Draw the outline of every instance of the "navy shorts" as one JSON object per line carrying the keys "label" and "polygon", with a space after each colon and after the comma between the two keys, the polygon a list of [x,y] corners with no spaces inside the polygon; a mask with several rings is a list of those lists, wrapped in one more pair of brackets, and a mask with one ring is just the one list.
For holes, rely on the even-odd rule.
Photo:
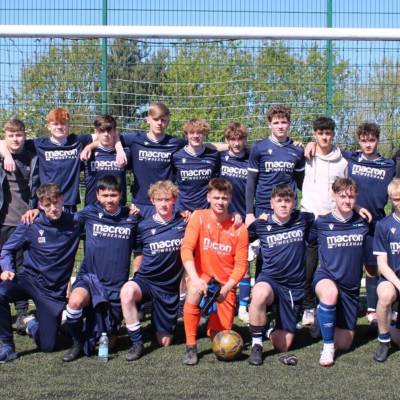
{"label": "navy shorts", "polygon": [[369,234],[368,234],[365,241],[364,250],[363,261],[364,265],[377,267],[377,256],[373,254],[373,246],[374,236]]}
{"label": "navy shorts", "polygon": [[314,275],[313,285],[314,291],[318,282],[324,279],[328,279],[334,282],[338,289],[338,300],[336,306],[336,327],[343,329],[351,330],[354,331],[357,324],[359,305],[359,288],[355,290],[352,290],[345,288],[331,278],[325,271],[318,267]]}
{"label": "navy shorts", "polygon": [[292,333],[296,332],[296,326],[301,310],[302,303],[304,295],[304,289],[291,289],[276,282],[266,274],[261,272],[257,277],[256,284],[260,282],[266,282],[271,286],[274,293],[274,303],[277,307],[277,314],[276,329],[283,330]]}
{"label": "navy shorts", "polygon": [[174,333],[177,321],[179,301],[179,290],[173,291],[166,291],[153,284],[147,279],[138,276],[131,279],[140,287],[142,294],[142,304],[152,300],[152,323],[154,330],[158,333],[171,335]]}

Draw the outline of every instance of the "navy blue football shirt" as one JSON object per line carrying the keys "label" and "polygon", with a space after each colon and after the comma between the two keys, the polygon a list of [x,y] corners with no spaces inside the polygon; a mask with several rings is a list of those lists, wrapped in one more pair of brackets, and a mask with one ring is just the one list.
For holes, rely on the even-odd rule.
{"label": "navy blue football shirt", "polygon": [[[85,195],[85,205],[92,204],[97,201],[96,192],[96,187],[97,181],[107,175],[111,175],[117,177],[121,183],[122,193],[121,205],[126,204],[126,168],[118,166],[116,159],[116,153],[115,149],[106,149],[99,146],[92,154],[90,159],[84,162],[85,186],[86,190]],[[129,161],[129,149],[124,149]]]}
{"label": "navy blue football shirt", "polygon": [[296,194],[297,189],[294,176],[295,172],[300,172],[304,170],[305,162],[303,148],[294,145],[291,139],[288,138],[285,142],[281,143],[270,137],[257,142],[253,145],[250,153],[248,170],[252,172],[258,173],[255,196],[255,205],[256,209],[263,209],[270,208],[271,193],[274,186],[278,184],[289,184]]}
{"label": "navy blue football shirt", "polygon": [[262,259],[263,262],[261,272],[266,274],[276,282],[291,289],[300,289],[304,287],[305,279],[305,270],[304,261],[306,242],[310,228],[313,222],[313,215],[295,210],[288,222],[282,224],[277,221],[271,213],[268,217],[269,220],[257,219],[248,227],[250,240],[260,239]]}
{"label": "navy blue football shirt", "polygon": [[365,238],[369,231],[368,223],[357,214],[353,213],[351,217],[344,221],[337,218],[332,212],[323,216],[319,216],[316,220],[311,230],[310,239],[318,238],[320,267],[333,280],[345,288],[351,290],[358,290],[360,286],[363,263],[363,258]]}
{"label": "navy blue football shirt", "polygon": [[375,255],[387,254],[388,265],[391,267],[398,277],[400,277],[400,218],[393,214],[384,218],[377,223],[375,232],[373,249]]}
{"label": "navy blue football shirt", "polygon": [[143,262],[139,270],[136,275],[148,279],[155,285],[167,291],[177,291],[180,283],[183,271],[180,250],[185,230],[185,223],[182,217],[177,213],[171,221],[163,223],[156,220],[154,216],[143,220],[138,224],[136,243],[136,250],[141,250],[143,257]]}
{"label": "navy blue football shirt", "polygon": [[176,210],[181,211],[193,211],[197,209],[204,209],[208,208],[207,193],[208,182],[213,178],[218,176],[220,171],[220,156],[218,152],[207,147],[199,154],[195,155],[188,151],[186,147],[173,154],[173,163],[176,173],[176,180],[179,190],[178,199],[176,205]]}
{"label": "navy blue football shirt", "polygon": [[395,175],[395,162],[391,159],[387,159],[380,157],[375,160],[368,160],[363,157],[361,152],[350,152],[344,151],[343,155],[348,162],[348,176],[358,183],[357,205],[366,208],[371,212],[374,222],[381,219],[385,216],[384,208],[388,200],[387,187]]}
{"label": "navy blue football shirt", "polygon": [[69,206],[76,206],[80,201],[79,191],[80,169],[81,164],[80,157],[81,150],[92,141],[92,135],[81,135],[69,134],[64,145],[54,144],[49,138],[39,138],[32,140],[37,153],[39,161],[39,175],[41,184],[51,183],[55,183],[59,185],[64,196],[64,205]]}
{"label": "navy blue football shirt", "polygon": [[220,176],[228,180],[232,185],[233,189],[231,205],[230,211],[239,213],[244,220],[246,213],[245,195],[248,169],[249,154],[245,152],[242,157],[229,154],[229,151],[225,151],[220,153],[221,163]]}
{"label": "navy blue football shirt", "polygon": [[149,139],[146,132],[132,132],[120,136],[122,145],[130,148],[131,156],[131,166],[134,177],[134,183],[132,189],[132,201],[136,204],[152,205],[148,196],[148,190],[151,184],[161,180],[175,180],[172,164],[172,154],[181,148],[186,144],[186,140],[168,135],[165,135],[158,143]]}
{"label": "navy blue football shirt", "polygon": [[21,273],[29,275],[36,281],[38,285],[52,297],[60,298],[64,302],[67,287],[73,268],[75,257],[79,242],[80,236],[80,228],[79,224],[75,222],[71,214],[62,213],[58,220],[49,220],[42,211],[32,225],[24,224],[19,224],[14,232],[3,246],[0,257],[1,261],[0,264],[3,271],[15,271],[13,252],[21,248],[24,250],[23,255],[23,268]]}
{"label": "navy blue football shirt", "polygon": [[116,215],[112,215],[105,212],[98,202],[87,206],[76,214],[75,217],[81,224],[85,226],[86,237],[85,246],[85,255],[78,276],[81,274],[95,274],[104,287],[112,290],[121,287],[123,283],[127,281],[129,273],[131,259],[131,255],[134,244],[135,232],[137,224],[137,217],[129,215],[128,208],[121,208]]}

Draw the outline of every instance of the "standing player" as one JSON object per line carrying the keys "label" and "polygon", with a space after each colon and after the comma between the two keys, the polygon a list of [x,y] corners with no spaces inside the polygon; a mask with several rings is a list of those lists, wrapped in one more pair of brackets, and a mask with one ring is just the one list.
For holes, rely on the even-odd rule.
{"label": "standing player", "polygon": [[[335,133],[335,123],[331,118],[323,117],[319,117],[313,123],[313,127],[315,143],[315,155],[306,161],[302,191],[301,210],[309,213],[313,213],[315,217],[331,212],[334,206],[334,201],[331,189],[333,182],[338,178],[347,177],[348,171],[347,166],[349,165],[339,149],[333,145],[333,141]],[[302,321],[303,326],[313,324],[316,304],[315,294],[312,287],[313,277],[318,264],[318,244],[316,240],[307,245],[305,258],[306,274],[304,300],[303,304],[304,310]]]}
{"label": "standing player", "polygon": [[301,309],[301,305],[304,294],[305,271],[304,266],[305,244],[309,229],[313,221],[313,215],[294,211],[295,205],[295,193],[288,184],[279,184],[273,188],[271,195],[271,206],[273,213],[269,215],[267,220],[259,219],[249,226],[249,235],[251,239],[260,238],[261,250],[263,262],[262,267],[252,291],[252,298],[249,309],[250,321],[250,330],[252,337],[252,348],[249,363],[253,365],[260,365],[264,362],[262,356],[263,348],[263,339],[266,328],[266,308],[276,303],[278,312],[276,329],[269,333],[269,337],[275,349],[281,352],[287,352],[292,344],[295,334],[298,315]]}
{"label": "standing player", "polygon": [[184,322],[186,338],[186,352],[183,362],[187,365],[195,365],[198,361],[196,341],[197,331],[201,313],[199,306],[202,296],[206,295],[209,282],[214,278],[221,286],[220,293],[217,299],[217,312],[211,314],[207,327],[207,333],[212,339],[219,331],[231,328],[234,316],[236,293],[236,287],[247,271],[247,263],[248,241],[247,230],[243,224],[236,227],[228,211],[232,193],[232,185],[223,178],[213,178],[208,185],[207,200],[211,209],[203,210],[197,210],[193,213],[186,229],[181,251],[182,261],[188,276],[188,292],[184,307]]}
{"label": "standing player", "polygon": [[319,362],[320,366],[330,366],[334,364],[335,351],[345,351],[349,349],[353,340],[357,319],[365,240],[369,230],[367,223],[357,214],[353,211],[355,204],[357,192],[357,185],[353,180],[346,178],[338,178],[332,186],[335,202],[335,208],[330,214],[317,217],[310,236],[318,237],[320,265],[314,275],[314,285],[316,294],[319,300],[319,304],[317,310],[323,342],[323,348]]}
{"label": "standing player", "polygon": [[152,103],[149,108],[148,115],[146,120],[149,127],[148,132],[138,132],[128,133],[121,136],[121,144],[130,148],[131,163],[131,167],[134,177],[134,182],[132,190],[132,201],[140,210],[142,217],[152,216],[154,213],[154,207],[148,197],[148,190],[150,185],[158,181],[165,180],[175,181],[172,163],[172,154],[183,147],[187,142],[183,139],[165,134],[169,122],[170,112],[167,106],[162,103]]}
{"label": "standing player", "polygon": [[143,341],[140,322],[138,318],[138,304],[152,300],[152,322],[159,344],[163,346],[170,346],[177,321],[179,298],[179,287],[183,271],[180,250],[185,228],[184,218],[174,212],[174,207],[178,194],[178,188],[170,181],[160,181],[150,186],[149,196],[156,210],[154,215],[141,221],[138,226],[136,242],[136,249],[142,250],[141,267],[134,277],[124,285],[121,291],[121,303],[128,334],[132,342],[132,346],[127,355],[127,360],[132,361],[141,357],[143,350]]}
{"label": "standing player", "polygon": [[[36,152],[39,160],[39,174],[41,184],[50,183],[55,183],[59,185],[64,196],[64,210],[71,212],[76,210],[76,206],[79,202],[79,193],[80,161],[79,156],[80,152],[92,139],[90,135],[83,135],[77,136],[73,134],[69,134],[70,125],[69,124],[70,116],[67,110],[60,108],[54,108],[47,114],[47,128],[50,134],[49,138],[39,138],[26,141],[26,146],[32,152]],[[0,142],[0,152],[5,160],[5,169],[9,171],[15,171],[15,164],[4,142]]]}
{"label": "standing player", "polygon": [[[36,190],[39,184],[39,178],[37,157],[35,153],[30,150],[29,146],[25,146],[26,135],[24,123],[20,120],[16,119],[10,119],[4,126],[4,142],[6,147],[10,153],[16,167],[14,171],[4,171],[3,159],[1,160],[0,177],[0,249],[15,230],[20,221],[21,216],[30,208],[36,205]],[[25,333],[26,327],[23,322],[28,313],[28,302],[23,300],[15,303],[17,315],[16,328],[19,333]],[[22,248],[15,253],[15,265],[18,272],[22,266],[23,256]]]}
{"label": "standing player", "polygon": [[204,209],[208,207],[207,196],[207,183],[214,177],[218,176],[220,169],[220,157],[218,151],[209,148],[205,146],[205,142],[210,129],[208,121],[200,119],[192,119],[185,124],[183,129],[188,142],[187,146],[174,153],[172,158],[174,168],[176,172],[176,180],[179,190],[179,194],[176,207],[178,211],[188,211],[192,212],[197,209]]}
{"label": "standing player", "polygon": [[[116,176],[121,184],[123,195],[121,201],[121,205],[126,204],[126,168],[117,162],[117,152],[115,148],[115,144],[119,139],[117,133],[117,123],[115,118],[110,115],[97,116],[94,122],[95,132],[97,138],[98,144],[88,160],[84,162],[85,186],[85,205],[92,204],[97,201],[96,190],[97,181],[107,175]],[[124,149],[126,154],[128,149]]]}
{"label": "standing player", "polygon": [[400,286],[400,179],[395,177],[389,185],[387,190],[395,212],[377,222],[376,226],[374,242],[374,254],[377,255],[378,268],[381,275],[380,281],[377,289],[378,299],[377,307],[378,337],[379,344],[374,353],[374,359],[379,362],[385,362],[388,356],[391,339],[398,344],[400,343],[400,329],[399,320],[397,320],[395,328],[391,331],[390,330],[388,314],[390,316],[391,307],[393,303],[399,300]]}
{"label": "standing player", "polygon": [[[0,288],[0,340],[2,344],[0,348],[0,363],[11,361],[17,357],[12,335],[11,322],[11,316],[9,302],[21,300],[33,299],[36,307],[37,320],[31,318],[27,324],[27,331],[34,339],[41,351],[50,352],[54,350],[62,311],[64,309],[67,286],[72,272],[75,256],[79,241],[80,228],[71,215],[63,212],[63,197],[59,187],[53,184],[47,184],[40,186],[37,192],[39,207],[42,211],[39,216],[32,225],[19,225],[2,248],[0,264],[2,270]],[[23,269],[16,274],[13,252],[24,248]]]}
{"label": "standing player", "polygon": [[348,161],[349,167],[349,175],[357,184],[359,189],[359,193],[357,197],[357,204],[361,207],[368,209],[372,215],[371,233],[367,236],[364,262],[366,273],[367,311],[367,318],[370,323],[376,323],[377,287],[379,279],[377,275],[377,260],[373,253],[373,243],[375,226],[378,221],[385,217],[385,213],[384,208],[388,199],[387,188],[395,174],[395,162],[391,159],[387,159],[381,156],[378,152],[378,148],[380,132],[379,124],[365,122],[359,125],[356,132],[359,146],[361,151],[353,152],[344,151],[343,154]]}
{"label": "standing player", "polygon": [[[122,318],[120,299],[120,289],[127,280],[129,274],[131,254],[134,242],[134,238],[137,222],[135,217],[129,215],[129,209],[120,207],[122,195],[122,189],[116,177],[112,176],[106,176],[97,182],[97,203],[93,205],[88,205],[75,216],[85,228],[86,237],[84,258],[67,305],[67,320],[66,325],[73,339],[73,346],[65,353],[63,360],[67,363],[78,358],[82,353],[85,341],[86,343],[85,353],[89,355],[93,352],[96,341],[104,331],[109,335],[115,335]],[[83,320],[86,316],[85,332],[83,332]]]}
{"label": "standing player", "polygon": [[288,134],[290,127],[291,111],[289,106],[278,104],[271,107],[267,114],[268,125],[271,130],[271,136],[258,142],[253,145],[250,153],[247,184],[246,189],[246,225],[248,226],[258,217],[263,213],[270,213],[270,207],[271,193],[274,186],[280,183],[288,183],[296,193],[296,184],[300,188],[304,173],[304,164],[303,149],[294,145]]}
{"label": "standing player", "polygon": [[[224,131],[225,140],[228,145],[228,150],[220,153],[221,163],[221,169],[220,176],[226,179],[231,183],[233,188],[230,212],[238,213],[244,222],[246,214],[245,194],[248,170],[247,172],[249,155],[247,148],[247,132],[245,126],[237,122],[232,122]],[[239,306],[238,315],[239,319],[246,323],[249,323],[248,306],[250,298],[250,293],[251,289],[250,282],[250,278],[248,274],[240,281],[239,288]]]}

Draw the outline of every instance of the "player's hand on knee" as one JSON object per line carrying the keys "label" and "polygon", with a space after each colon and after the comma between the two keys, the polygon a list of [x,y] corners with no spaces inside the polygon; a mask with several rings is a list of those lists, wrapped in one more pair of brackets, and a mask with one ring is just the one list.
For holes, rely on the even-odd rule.
{"label": "player's hand on knee", "polygon": [[31,210],[27,210],[21,217],[21,222],[24,224],[32,224],[35,220],[39,214],[41,212],[37,209],[29,209]]}
{"label": "player's hand on knee", "polygon": [[15,276],[15,273],[10,271],[3,271],[0,276],[0,278],[2,281],[13,280]]}

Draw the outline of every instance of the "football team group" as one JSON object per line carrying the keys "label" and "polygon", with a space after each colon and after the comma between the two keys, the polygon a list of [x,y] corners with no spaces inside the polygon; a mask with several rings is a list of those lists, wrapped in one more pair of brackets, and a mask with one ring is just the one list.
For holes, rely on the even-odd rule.
{"label": "football team group", "polygon": [[[360,150],[352,152],[334,147],[335,123],[331,118],[321,117],[313,122],[313,140],[306,148],[290,139],[291,109],[284,104],[273,105],[266,114],[270,135],[248,147],[246,127],[237,122],[230,123],[224,131],[225,143],[207,143],[210,125],[206,120],[192,119],[183,126],[184,139],[166,134],[170,113],[164,103],[152,103],[146,120],[149,130],[118,135],[116,119],[108,115],[96,117],[92,135],[70,135],[70,115],[64,108],[54,108],[47,115],[48,136],[27,141],[24,123],[16,118],[6,122],[0,148],[2,163],[0,170],[0,247],[0,364],[17,359],[12,328],[11,304],[15,304],[17,314],[16,329],[32,337],[41,352],[50,352],[56,349],[63,312],[66,317],[64,326],[71,338],[72,345],[63,356],[65,363],[94,353],[100,334],[106,332],[113,348],[123,319],[132,345],[125,358],[130,362],[139,359],[145,351],[140,319],[144,303],[151,303],[151,325],[160,346],[170,346],[179,316],[182,312],[186,341],[183,363],[191,366],[198,363],[197,332],[201,317],[207,317],[207,335],[212,339],[218,332],[232,328],[239,293],[238,317],[248,325],[252,339],[249,365],[263,364],[263,341],[269,339],[278,352],[288,352],[300,324],[311,326],[310,333],[322,336],[323,346],[319,362],[321,366],[334,365],[335,353],[350,350],[357,322],[361,281],[365,266],[368,321],[378,327],[378,345],[372,357],[380,363],[387,359],[391,342],[400,343],[400,319],[392,318],[392,305],[397,302],[400,289],[400,180],[396,178],[396,162],[378,154],[380,131],[378,124],[366,122],[359,125],[356,134]],[[84,256],[75,279],[70,280],[80,240],[84,242]],[[78,211],[80,175],[83,169],[85,191],[84,207]],[[127,169],[133,174],[132,204],[127,208]],[[253,286],[248,271],[249,259],[254,259],[256,266]],[[389,196],[394,211],[387,217],[384,210]],[[35,312],[28,310],[28,299],[34,300]],[[301,202],[297,203],[297,189],[302,191]],[[276,317],[270,321],[271,309]]]}

